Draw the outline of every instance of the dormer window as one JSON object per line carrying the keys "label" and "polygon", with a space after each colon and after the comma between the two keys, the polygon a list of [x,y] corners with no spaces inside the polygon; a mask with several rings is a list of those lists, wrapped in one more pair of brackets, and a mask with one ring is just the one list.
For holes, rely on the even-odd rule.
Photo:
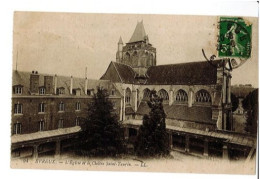
{"label": "dormer window", "polygon": [[62,87],[57,89],[57,94],[60,95],[65,94],[65,89]]}
{"label": "dormer window", "polygon": [[94,95],[94,89],[88,89],[87,91],[87,95],[92,96],[90,95]]}
{"label": "dormer window", "polygon": [[87,90],[87,95],[91,96],[89,95],[91,95],[91,91],[89,90]]}
{"label": "dormer window", "polygon": [[73,89],[72,93],[73,91],[73,95],[80,96],[81,92],[81,89],[79,88],[75,88],[77,89]]}
{"label": "dormer window", "polygon": [[40,95],[44,95],[45,93],[45,87],[40,87],[39,89],[39,93]]}
{"label": "dormer window", "polygon": [[20,85],[17,85],[13,87],[14,94],[22,94],[22,87],[24,86]]}

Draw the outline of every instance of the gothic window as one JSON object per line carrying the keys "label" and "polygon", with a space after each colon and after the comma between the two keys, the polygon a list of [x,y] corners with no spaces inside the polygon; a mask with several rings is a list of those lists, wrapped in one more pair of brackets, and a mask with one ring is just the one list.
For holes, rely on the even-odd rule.
{"label": "gothic window", "polygon": [[148,62],[148,66],[152,66],[153,64],[153,54],[150,54],[149,57]]}
{"label": "gothic window", "polygon": [[124,63],[127,64],[129,64],[130,56],[131,55],[127,52],[125,55],[124,59]]}
{"label": "gothic window", "polygon": [[145,90],[144,88],[143,95],[143,99],[145,100],[149,100],[150,98],[150,91],[147,87]]}
{"label": "gothic window", "polygon": [[184,90],[180,89],[179,91],[178,89],[175,99],[176,102],[187,102],[188,100],[188,96],[186,92]]}
{"label": "gothic window", "polygon": [[169,96],[166,90],[162,89],[158,92],[158,96],[164,100],[165,101],[169,100]]}
{"label": "gothic window", "polygon": [[195,102],[204,103],[210,103],[211,101],[211,97],[209,93],[210,92],[208,92],[205,90],[201,90],[196,93]]}
{"label": "gothic window", "polygon": [[125,100],[126,104],[130,104],[131,100],[131,90],[128,88],[127,87],[125,94]]}
{"label": "gothic window", "polygon": [[132,66],[136,67],[137,65],[138,67],[138,59],[137,52],[135,51],[132,56]]}

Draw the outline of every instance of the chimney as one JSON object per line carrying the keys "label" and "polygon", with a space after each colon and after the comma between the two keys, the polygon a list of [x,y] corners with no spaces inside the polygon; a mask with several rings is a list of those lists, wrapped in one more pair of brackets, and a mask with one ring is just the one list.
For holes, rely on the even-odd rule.
{"label": "chimney", "polygon": [[87,94],[88,85],[87,72],[87,66],[85,69],[85,89],[84,89],[86,96]]}
{"label": "chimney", "polygon": [[70,94],[72,94],[73,88],[73,76],[71,76],[70,87]]}
{"label": "chimney", "polygon": [[54,94],[57,94],[57,75],[55,73],[54,82]]}
{"label": "chimney", "polygon": [[46,90],[46,94],[53,94],[53,76],[44,76],[44,85]]}
{"label": "chimney", "polygon": [[38,94],[39,92],[39,76],[37,70],[35,73],[33,70],[30,76],[30,90],[31,94]]}

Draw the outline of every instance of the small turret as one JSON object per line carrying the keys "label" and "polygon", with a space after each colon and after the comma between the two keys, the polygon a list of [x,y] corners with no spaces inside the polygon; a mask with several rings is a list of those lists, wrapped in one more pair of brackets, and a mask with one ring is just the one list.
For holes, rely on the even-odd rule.
{"label": "small turret", "polygon": [[123,42],[121,36],[120,37],[118,44],[118,50],[116,54],[116,60],[117,62],[121,62],[123,55],[123,51],[122,53],[123,47]]}

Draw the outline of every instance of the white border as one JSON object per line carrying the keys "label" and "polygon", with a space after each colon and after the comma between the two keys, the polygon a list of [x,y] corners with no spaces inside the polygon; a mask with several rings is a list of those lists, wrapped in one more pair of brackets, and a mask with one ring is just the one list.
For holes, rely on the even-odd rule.
{"label": "white border", "polygon": [[10,169],[10,133],[11,89],[12,48],[12,37],[13,15],[13,11],[29,11],[62,12],[76,12],[89,13],[93,12],[98,13],[125,13],[156,14],[171,14],[202,15],[221,15],[244,16],[258,16],[258,3],[255,1],[241,1],[237,2],[233,1],[178,1],[179,2],[168,0],[143,0],[130,0],[126,1],[120,0],[94,0],[96,1],[72,0],[68,1],[64,0],[8,0],[7,2],[2,1],[0,9],[1,31],[0,35],[1,63],[1,92],[0,90],[1,98],[1,124],[1,144],[0,161],[2,178],[35,178],[39,179],[44,178],[52,178],[56,177],[69,178],[109,178],[153,178],[165,177],[180,178],[210,178],[214,179],[234,177],[237,178],[256,178],[256,176],[252,176],[238,175],[234,176],[226,175],[213,175],[191,174],[153,173],[145,173],[109,172],[97,172],[75,171],[63,171],[41,170],[18,170]]}

